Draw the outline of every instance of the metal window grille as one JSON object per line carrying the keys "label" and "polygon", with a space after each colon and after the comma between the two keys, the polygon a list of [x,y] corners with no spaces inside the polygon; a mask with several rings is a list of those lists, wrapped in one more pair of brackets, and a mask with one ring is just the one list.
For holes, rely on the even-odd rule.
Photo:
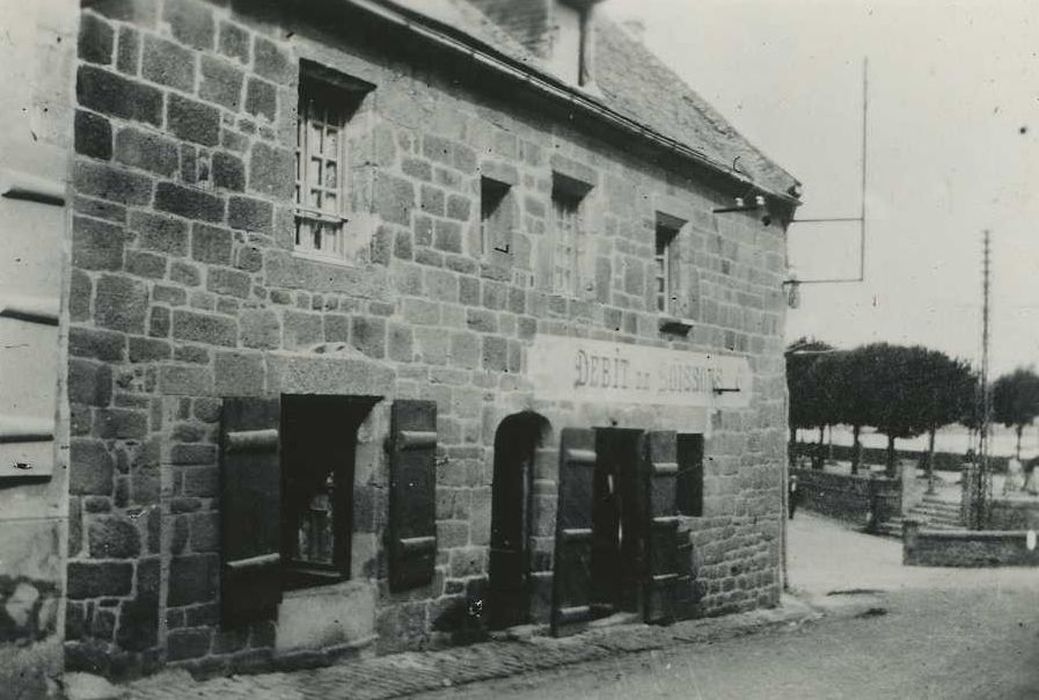
{"label": "metal window grille", "polygon": [[301,100],[297,125],[295,196],[296,214],[295,246],[298,251],[326,257],[341,258],[345,257],[344,220],[342,213],[344,149],[343,139],[344,113],[322,95],[305,92]]}
{"label": "metal window grille", "polygon": [[576,293],[578,254],[578,246],[580,233],[579,198],[556,193],[553,197],[553,206],[555,214],[556,233],[555,252],[553,262],[553,288],[556,293],[570,296]]}

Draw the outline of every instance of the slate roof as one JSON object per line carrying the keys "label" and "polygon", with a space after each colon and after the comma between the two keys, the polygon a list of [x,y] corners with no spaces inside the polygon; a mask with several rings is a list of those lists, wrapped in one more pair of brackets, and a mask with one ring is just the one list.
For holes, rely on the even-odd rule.
{"label": "slate roof", "polygon": [[[731,172],[734,163],[744,177],[771,191],[789,194],[798,181],[749,142],[726,120],[643,44],[601,13],[597,13],[594,31],[594,78],[599,94],[574,88],[583,95],[659,134],[700,153],[719,170]],[[541,73],[550,72],[541,60],[466,0],[377,0],[381,5],[399,8],[466,37],[475,44],[502,54]]]}

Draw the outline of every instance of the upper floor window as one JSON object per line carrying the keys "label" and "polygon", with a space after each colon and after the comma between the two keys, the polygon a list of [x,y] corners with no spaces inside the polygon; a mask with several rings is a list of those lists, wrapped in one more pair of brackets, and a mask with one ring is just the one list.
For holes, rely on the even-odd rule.
{"label": "upper floor window", "polygon": [[302,253],[341,260],[347,255],[346,228],[350,207],[349,179],[351,158],[349,126],[371,86],[345,77],[334,82],[305,73],[300,80],[295,161],[295,249]]}
{"label": "upper floor window", "polygon": [[510,199],[511,188],[508,184],[486,177],[481,177],[481,195],[480,232],[482,252],[486,259],[502,262],[508,261],[512,251],[513,205]]}
{"label": "upper floor window", "polygon": [[655,279],[654,291],[657,311],[661,313],[679,314],[679,282],[678,267],[679,259],[678,248],[679,232],[684,222],[658,213],[656,222],[654,267]]}
{"label": "upper floor window", "polygon": [[557,172],[553,176],[552,202],[553,216],[553,249],[552,260],[553,279],[552,288],[555,293],[570,297],[577,297],[582,288],[581,263],[584,252],[586,234],[583,215],[585,207],[585,199],[593,187],[589,184]]}

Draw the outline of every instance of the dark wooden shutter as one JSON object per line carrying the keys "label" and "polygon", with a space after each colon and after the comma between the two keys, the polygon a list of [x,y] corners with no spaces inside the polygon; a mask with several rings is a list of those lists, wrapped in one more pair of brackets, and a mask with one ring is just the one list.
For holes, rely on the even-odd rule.
{"label": "dark wooden shutter", "polygon": [[676,512],[677,436],[674,431],[652,431],[646,434],[643,468],[646,478],[646,487],[648,522],[647,544],[648,552],[645,583],[645,622],[650,623],[668,623],[676,618],[675,606],[678,581],[681,571],[678,559],[678,518]]}
{"label": "dark wooden shutter", "polygon": [[697,605],[699,601],[694,573],[693,554],[693,545],[689,531],[679,528],[676,532],[676,548],[678,564],[678,576],[675,588],[675,620],[682,620],[691,619],[697,615]]}
{"label": "dark wooden shutter", "polygon": [[221,580],[223,617],[227,623],[243,622],[271,615],[282,598],[280,548],[281,526],[281,478],[279,441],[280,403],[279,398],[253,398],[239,397],[224,399],[221,426],[221,510],[223,563]]}
{"label": "dark wooden shutter", "polygon": [[566,428],[562,431],[560,449],[559,485],[554,568],[554,592],[551,624],[553,635],[564,632],[566,626],[588,620],[591,614],[590,601],[594,480],[597,457],[595,450],[595,433],[589,429]]}
{"label": "dark wooden shutter", "polygon": [[389,569],[391,589],[395,591],[406,590],[427,584],[433,580],[437,548],[436,535],[435,490],[436,486],[437,406],[435,401],[399,400],[392,405],[389,513]]}

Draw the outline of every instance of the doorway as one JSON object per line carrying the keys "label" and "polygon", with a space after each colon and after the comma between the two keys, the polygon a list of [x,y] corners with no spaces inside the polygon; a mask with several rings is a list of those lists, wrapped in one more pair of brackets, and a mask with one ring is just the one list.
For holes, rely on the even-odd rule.
{"label": "doorway", "polygon": [[621,612],[635,612],[641,609],[642,575],[644,564],[646,514],[644,504],[644,489],[640,475],[644,435],[642,430],[609,428],[595,430],[595,451],[597,455],[593,490],[591,572],[591,613],[593,617],[602,617]]}
{"label": "doorway", "polygon": [[528,622],[530,613],[530,588],[532,517],[532,500],[535,456],[548,430],[548,422],[539,414],[527,412],[509,416],[502,421],[495,434],[488,602],[488,626],[493,629],[500,629]]}

